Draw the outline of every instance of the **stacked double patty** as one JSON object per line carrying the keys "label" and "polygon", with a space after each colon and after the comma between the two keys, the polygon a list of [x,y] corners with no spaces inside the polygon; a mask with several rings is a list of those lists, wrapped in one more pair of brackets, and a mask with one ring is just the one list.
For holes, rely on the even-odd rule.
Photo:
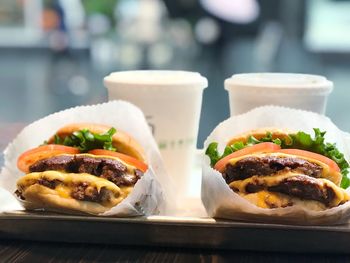
{"label": "stacked double patty", "polygon": [[[243,180],[255,176],[271,176],[291,172],[300,173],[300,176],[296,176],[285,178],[276,185],[270,186],[259,184],[258,180],[253,180],[245,186],[245,192],[249,194],[258,192],[262,190],[266,190],[270,192],[276,192],[308,200],[314,200],[322,203],[328,207],[335,196],[335,193],[333,189],[327,186],[321,187],[316,178],[321,178],[323,168],[319,165],[297,157],[290,157],[270,156],[266,156],[249,156],[238,161],[233,165],[229,163],[226,166],[223,176],[227,184],[229,184],[235,181]],[[232,189],[237,192],[238,192],[238,189]]]}
{"label": "stacked double patty", "polygon": [[[126,186],[132,186],[140,179],[143,174],[141,170],[135,169],[133,173],[129,173],[126,165],[118,161],[119,160],[103,157],[98,157],[85,154],[81,154],[77,155],[61,155],[48,158],[37,161],[29,167],[29,172],[61,171],[68,173],[85,173],[104,178],[114,183],[119,187]],[[101,202],[106,201],[109,197],[109,192],[103,188],[100,191],[94,187],[92,187],[86,182],[81,182],[74,186],[71,192],[71,197],[78,200],[85,201]],[[42,178],[38,183],[54,190],[58,185],[63,183],[58,180],[50,180]]]}

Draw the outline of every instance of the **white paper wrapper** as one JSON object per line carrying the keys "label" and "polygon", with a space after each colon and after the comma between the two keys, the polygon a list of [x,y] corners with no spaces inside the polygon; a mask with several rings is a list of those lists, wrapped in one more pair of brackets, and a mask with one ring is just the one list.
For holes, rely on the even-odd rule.
{"label": "white paper wrapper", "polygon": [[[143,114],[139,108],[125,101],[113,101],[111,102],[89,106],[82,106],[69,109],[50,115],[31,124],[24,128],[13,141],[4,151],[4,156],[5,164],[0,175],[0,196],[1,200],[0,205],[0,211],[5,211],[21,209],[21,205],[12,194],[16,188],[16,181],[24,174],[18,170],[16,164],[18,156],[28,149],[36,147],[41,144],[50,137],[61,127],[67,124],[75,122],[89,122],[105,124],[115,127],[128,133],[138,141],[144,148],[146,152],[146,156],[150,168],[136,184],[130,195],[119,204],[108,211],[103,215],[126,216],[130,216],[147,215],[161,213],[167,208],[165,203],[169,203],[171,189],[166,191],[164,188],[169,187],[167,176],[160,154]],[[163,189],[159,184],[164,184]]]}
{"label": "white paper wrapper", "polygon": [[[334,208],[323,211],[311,211],[299,206],[294,206],[285,208],[267,209],[259,208],[241,197],[230,189],[219,172],[211,168],[209,164],[210,162],[208,156],[203,156],[202,171],[202,201],[210,217],[225,218],[248,221],[268,222],[298,224],[313,224],[317,225],[328,224],[338,224],[345,223],[350,218],[350,202]],[[216,127],[206,140],[204,144],[204,150],[211,142],[215,141],[219,143],[219,151],[222,152],[225,146],[227,141],[235,135],[253,129],[265,127],[271,127],[286,128],[297,131],[304,131],[313,135],[313,128],[319,128],[323,131],[327,131],[325,137],[327,142],[336,143],[340,151],[344,153],[346,158],[349,159],[349,152],[347,138],[346,134],[338,129],[329,118],[310,112],[276,106],[264,106],[252,110],[244,114],[232,117],[221,123]]]}

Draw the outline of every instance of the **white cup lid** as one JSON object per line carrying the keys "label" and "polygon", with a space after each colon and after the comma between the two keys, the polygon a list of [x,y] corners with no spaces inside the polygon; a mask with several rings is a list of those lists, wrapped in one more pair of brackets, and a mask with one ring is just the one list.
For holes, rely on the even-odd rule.
{"label": "white cup lid", "polygon": [[303,74],[289,73],[245,73],[243,74],[237,74],[225,80],[225,89],[230,90],[236,88],[244,89],[247,91],[260,91],[268,89],[272,91],[282,91],[284,90],[288,92],[296,91],[311,92],[330,93],[333,87],[333,83],[322,76],[316,75]]}
{"label": "white cup lid", "polygon": [[128,71],[114,72],[104,78],[104,82],[107,84],[111,83],[123,85],[136,86],[134,87],[146,86],[167,87],[172,86],[177,87],[186,86],[194,86],[202,88],[206,88],[208,85],[207,79],[198,73],[197,72],[183,71],[161,70],[137,70],[133,71]]}

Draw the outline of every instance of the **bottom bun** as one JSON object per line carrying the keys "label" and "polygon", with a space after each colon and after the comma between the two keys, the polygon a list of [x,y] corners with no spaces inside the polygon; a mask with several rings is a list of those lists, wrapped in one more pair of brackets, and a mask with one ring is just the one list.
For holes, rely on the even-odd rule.
{"label": "bottom bun", "polygon": [[37,209],[43,209],[47,210],[63,212],[70,213],[73,211],[78,211],[86,213],[95,214],[99,214],[108,211],[112,207],[103,206],[102,204],[86,201],[81,201],[71,198],[65,198],[60,196],[56,191],[41,185],[36,184],[27,188],[25,192],[22,194],[25,199],[24,205],[26,209],[32,210]]}
{"label": "bottom bun", "polygon": [[[43,209],[58,212],[71,213],[69,214],[83,212],[81,213],[97,214],[104,213],[124,200],[129,194],[132,191],[133,187],[119,187],[106,179],[97,177],[89,174],[80,174],[64,173],[56,171],[44,171],[46,172],[31,173],[19,179],[17,183],[18,191],[22,200],[21,201],[24,207],[29,210]],[[89,185],[80,193],[82,194],[95,189],[97,190],[96,194],[101,194],[104,189],[106,198],[96,199],[96,201],[89,200],[80,200],[74,198],[73,189],[83,184]],[[43,185],[43,181],[47,181],[48,185],[49,186]],[[56,181],[57,185],[50,185],[50,182],[55,183]],[[81,196],[79,193],[77,196]]]}

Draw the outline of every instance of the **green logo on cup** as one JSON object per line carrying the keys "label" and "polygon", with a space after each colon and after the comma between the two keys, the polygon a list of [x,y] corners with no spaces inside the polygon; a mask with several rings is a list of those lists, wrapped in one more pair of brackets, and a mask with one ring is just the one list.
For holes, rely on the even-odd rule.
{"label": "green logo on cup", "polygon": [[160,150],[171,149],[177,149],[179,148],[191,146],[195,143],[195,139],[193,138],[184,138],[186,139],[181,138],[180,139],[168,140],[162,140],[158,142],[158,146]]}

